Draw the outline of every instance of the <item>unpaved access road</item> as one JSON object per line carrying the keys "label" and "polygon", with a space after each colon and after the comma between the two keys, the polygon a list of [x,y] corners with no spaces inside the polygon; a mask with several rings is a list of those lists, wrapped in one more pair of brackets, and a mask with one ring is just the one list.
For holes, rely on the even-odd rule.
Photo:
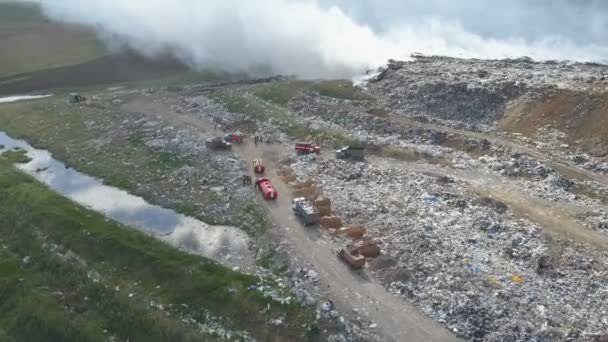
{"label": "unpaved access road", "polygon": [[[280,196],[276,201],[265,201],[260,196],[259,200],[265,202],[274,221],[282,230],[283,235],[289,240],[291,246],[303,261],[313,266],[320,276],[320,283],[327,291],[338,309],[345,314],[358,307],[360,316],[375,323],[383,341],[454,341],[459,340],[443,327],[426,316],[413,305],[387,292],[385,288],[374,279],[366,275],[365,271],[353,271],[336,256],[332,249],[341,246],[333,246],[329,238],[321,233],[317,227],[304,227],[292,213],[290,190],[272,170],[267,173]],[[234,146],[235,152],[250,163],[257,158],[264,159],[273,171],[278,169],[278,160],[285,152],[285,146],[261,144],[256,147],[248,144]]]}
{"label": "unpaved access road", "polygon": [[579,167],[568,164],[556,158],[549,156],[542,152],[532,147],[505,137],[495,134],[462,130],[449,127],[426,123],[417,122],[406,118],[398,117],[392,114],[389,119],[402,124],[413,127],[427,129],[439,132],[442,132],[480,140],[486,139],[491,143],[496,145],[508,147],[516,152],[526,154],[546,164],[568,177],[584,181],[587,180],[595,181],[601,184],[608,186],[608,176],[601,174]]}

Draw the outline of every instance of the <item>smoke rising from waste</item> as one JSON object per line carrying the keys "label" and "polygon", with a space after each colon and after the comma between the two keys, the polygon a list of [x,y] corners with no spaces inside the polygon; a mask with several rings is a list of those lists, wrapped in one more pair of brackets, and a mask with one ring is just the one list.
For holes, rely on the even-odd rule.
{"label": "smoke rising from waste", "polygon": [[304,78],[322,78],[351,77],[383,64],[390,58],[405,59],[413,52],[461,57],[498,58],[529,56],[536,59],[563,59],[605,62],[608,58],[608,44],[603,38],[608,32],[608,5],[600,1],[541,0],[528,5],[522,0],[504,1],[392,0],[98,0],[90,0],[85,3],[77,0],[41,0],[44,11],[51,19],[93,26],[109,46],[131,48],[149,57],[172,56],[197,69],[212,68],[234,73],[248,73],[256,76],[275,74],[294,75]]}

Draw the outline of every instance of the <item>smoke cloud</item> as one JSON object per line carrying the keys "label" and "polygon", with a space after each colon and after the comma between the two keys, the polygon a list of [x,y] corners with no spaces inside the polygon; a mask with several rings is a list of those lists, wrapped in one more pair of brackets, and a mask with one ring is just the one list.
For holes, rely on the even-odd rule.
{"label": "smoke cloud", "polygon": [[534,2],[521,0],[500,1],[486,0],[451,1],[447,0],[154,0],[40,0],[46,15],[55,20],[94,26],[109,46],[132,48],[149,57],[172,56],[197,69],[209,68],[260,75],[280,74],[311,78],[351,77],[383,64],[390,58],[405,59],[413,52],[461,57],[498,58],[528,56],[541,60],[550,59],[607,62],[608,55],[608,3],[600,0],[539,0]]}

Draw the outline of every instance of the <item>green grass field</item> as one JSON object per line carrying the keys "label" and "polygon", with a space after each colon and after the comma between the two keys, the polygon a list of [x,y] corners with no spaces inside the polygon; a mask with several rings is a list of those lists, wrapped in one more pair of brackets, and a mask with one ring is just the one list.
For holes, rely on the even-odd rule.
{"label": "green grass field", "polygon": [[[208,313],[221,319],[227,328],[247,331],[260,341],[304,339],[309,329],[313,327],[311,313],[294,305],[281,305],[260,296],[258,292],[249,291],[246,287],[257,282],[256,278],[234,272],[205,259],[181,252],[144,234],[110,221],[100,215],[85,209],[56,194],[17,170],[5,159],[0,159],[0,318],[0,340],[5,341],[102,341],[114,336],[120,340],[143,341],[210,341],[215,339],[211,334],[201,333],[195,325],[182,322],[188,317],[204,323]],[[284,315],[288,324],[280,327],[271,327],[266,323],[270,318]]]}
{"label": "green grass field", "polygon": [[2,53],[0,53],[0,78],[44,69],[81,63],[101,56],[107,53],[106,49],[97,39],[95,34],[91,31],[83,28],[69,27],[56,23],[50,23],[44,18],[38,5],[30,3],[0,2],[0,46],[2,46]]}

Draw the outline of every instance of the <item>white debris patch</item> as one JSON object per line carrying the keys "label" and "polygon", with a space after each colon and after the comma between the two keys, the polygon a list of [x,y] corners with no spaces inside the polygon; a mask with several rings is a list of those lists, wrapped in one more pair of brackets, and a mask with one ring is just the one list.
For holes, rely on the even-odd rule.
{"label": "white debris patch", "polygon": [[223,226],[215,226],[207,225],[194,219],[186,218],[183,223],[176,227],[174,231],[165,238],[173,244],[192,253],[202,255],[206,257],[221,261],[225,264],[241,267],[253,267],[255,259],[249,249],[249,238],[244,232],[235,227]]}

